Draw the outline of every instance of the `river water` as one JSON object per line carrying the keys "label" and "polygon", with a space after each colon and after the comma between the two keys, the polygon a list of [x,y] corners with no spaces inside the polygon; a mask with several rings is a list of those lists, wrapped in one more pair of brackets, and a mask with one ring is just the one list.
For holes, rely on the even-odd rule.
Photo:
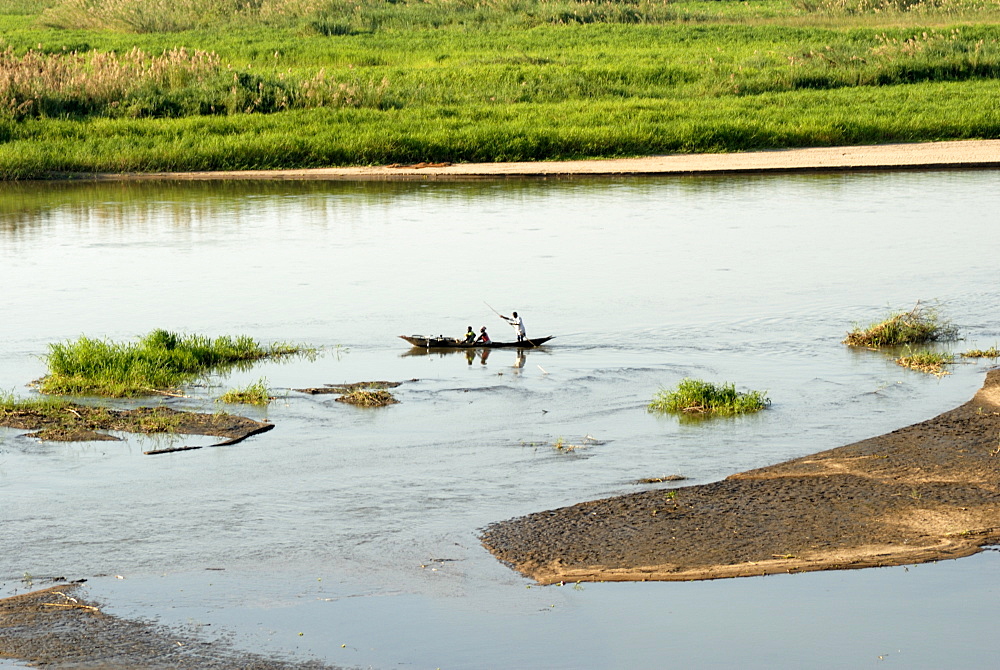
{"label": "river water", "polygon": [[[774,667],[970,667],[996,655],[997,552],[922,566],[692,583],[593,584],[539,587],[493,559],[478,543],[478,530],[496,520],[643,488],[639,478],[679,474],[696,484],[883,433],[934,416],[971,398],[991,361],[955,366],[944,379],[904,370],[879,353],[850,350],[839,343],[848,329],[921,302],[937,304],[966,338],[944,349],[986,348],[1000,342],[997,213],[1000,209],[1000,171],[932,171],[817,175],[439,182],[0,184],[0,390],[29,397],[28,382],[43,376],[47,344],[86,336],[122,340],[159,328],[211,335],[236,334],[323,347],[318,359],[263,364],[191,387],[188,399],[150,400],[210,412],[222,391],[264,378],[277,398],[268,408],[224,407],[277,425],[276,429],[235,446],[145,457],[150,447],[210,443],[211,438],[181,437],[70,444],[39,442],[0,428],[0,595],[22,592],[54,576],[88,580],[88,592],[113,613],[187,627],[261,653],[363,667],[480,668]],[[759,415],[691,424],[645,411],[653,394],[689,376],[768,392],[774,404]],[[529,336],[556,335],[545,350],[417,355],[396,335],[458,335],[486,324],[496,340],[514,336],[490,308],[523,315]],[[402,381],[392,407],[363,410],[291,389],[366,380]],[[552,447],[559,441],[582,447],[569,452]]]}

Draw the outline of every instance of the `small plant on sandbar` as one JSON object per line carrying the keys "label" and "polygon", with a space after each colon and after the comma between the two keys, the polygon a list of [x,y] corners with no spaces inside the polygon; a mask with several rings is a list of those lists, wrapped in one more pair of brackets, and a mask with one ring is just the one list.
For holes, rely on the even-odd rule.
{"label": "small plant on sandbar", "polygon": [[263,406],[268,405],[273,398],[269,395],[266,379],[262,378],[257,381],[245,387],[241,388],[231,389],[217,399],[217,402],[233,404],[247,404]]}
{"label": "small plant on sandbar", "polygon": [[918,302],[912,310],[905,312],[893,312],[886,318],[865,328],[856,327],[848,333],[842,343],[852,346],[875,348],[913,344],[921,344],[937,341],[945,341],[958,339],[958,331],[957,327],[941,319],[937,308],[922,305]]}
{"label": "small plant on sandbar", "polygon": [[768,407],[771,401],[763,391],[736,392],[734,384],[729,383],[719,384],[686,378],[681,381],[675,390],[660,390],[648,406],[650,412],[670,412],[688,415],[732,415],[756,412]]}
{"label": "small plant on sandbar", "polygon": [[953,356],[937,352],[926,350],[911,352],[907,351],[904,355],[895,359],[896,363],[901,366],[922,372],[939,376],[951,374],[942,367],[953,362]]}

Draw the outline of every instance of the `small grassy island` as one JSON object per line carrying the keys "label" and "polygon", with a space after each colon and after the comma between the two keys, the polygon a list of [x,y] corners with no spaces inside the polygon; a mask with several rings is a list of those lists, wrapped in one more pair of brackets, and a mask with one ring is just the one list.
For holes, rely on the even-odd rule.
{"label": "small grassy island", "polygon": [[[151,332],[135,342],[117,342],[80,337],[77,341],[51,344],[45,358],[49,370],[47,375],[34,383],[39,391],[50,396],[64,395],[127,398],[146,396],[177,396],[178,387],[212,372],[219,372],[265,359],[315,352],[300,346],[280,344],[264,346],[247,336],[210,338],[198,335],[183,335],[160,329]],[[119,431],[144,434],[167,433],[208,435],[227,438],[216,446],[236,443],[250,436],[272,429],[273,425],[222,412],[210,414],[175,409],[161,405],[116,409],[98,405],[73,403],[58,397],[20,399],[11,394],[0,394],[0,426],[34,431],[27,436],[54,441],[111,440],[119,439],[105,431]],[[223,402],[267,405],[269,398],[265,379],[243,388],[232,390],[219,399]],[[181,447],[144,452],[151,454],[202,448],[198,447]]]}
{"label": "small grassy island", "polygon": [[280,343],[264,346],[248,336],[210,338],[198,335],[183,335],[160,329],[152,331],[135,342],[117,342],[81,337],[74,342],[51,344],[47,356],[48,374],[36,383],[42,393],[57,395],[96,395],[110,397],[134,397],[167,392],[208,372],[235,367],[264,359],[307,353],[304,347]]}
{"label": "small grassy island", "polygon": [[756,412],[765,409],[771,402],[764,391],[736,392],[734,384],[728,383],[720,384],[685,378],[672,390],[661,390],[654,397],[647,409],[652,412],[667,412],[676,413],[686,416],[734,415]]}
{"label": "small grassy island", "polygon": [[0,179],[38,178],[72,173],[231,170],[366,165],[525,161],[1000,137],[1000,118],[993,103],[1000,93],[1000,5],[979,0],[840,0],[654,1],[520,0],[282,1],[190,0],[179,4],[149,0],[7,0],[0,7]]}
{"label": "small grassy island", "polygon": [[864,328],[857,326],[848,333],[843,343],[851,346],[875,349],[928,343],[940,341],[952,341],[958,339],[958,328],[943,318],[936,307],[923,305],[918,302],[914,308],[908,311],[893,311],[883,319]]}
{"label": "small grassy island", "polygon": [[[894,350],[900,354],[893,359],[899,366],[938,376],[950,374],[943,366],[954,363],[954,355],[926,348],[914,350],[913,346],[958,340],[959,336],[958,328],[943,318],[936,307],[926,306],[918,302],[910,311],[893,311],[883,319],[864,328],[857,326],[848,333],[843,343],[853,347],[862,347],[874,350]],[[973,357],[970,352],[966,357]]]}

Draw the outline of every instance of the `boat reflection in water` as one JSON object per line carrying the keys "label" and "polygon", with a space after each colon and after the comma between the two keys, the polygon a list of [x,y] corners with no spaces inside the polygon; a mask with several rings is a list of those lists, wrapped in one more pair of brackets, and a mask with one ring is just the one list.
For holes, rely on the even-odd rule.
{"label": "boat reflection in water", "polygon": [[[411,356],[424,356],[435,355],[442,358],[458,354],[463,354],[467,364],[471,366],[478,360],[479,364],[486,365],[495,348],[474,348],[452,349],[439,348],[431,349],[416,347],[400,355],[404,357]],[[525,365],[529,349],[519,348],[513,350],[514,356],[512,367],[520,371]],[[508,360],[508,352],[500,352],[495,355],[500,356],[504,361]]]}

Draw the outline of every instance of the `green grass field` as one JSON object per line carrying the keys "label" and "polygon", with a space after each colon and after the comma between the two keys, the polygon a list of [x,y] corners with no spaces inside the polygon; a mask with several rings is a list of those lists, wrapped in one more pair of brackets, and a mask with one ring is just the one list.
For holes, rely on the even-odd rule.
{"label": "green grass field", "polygon": [[529,0],[379,0],[217,0],[0,0],[0,179],[33,178],[68,172],[253,169],[420,162],[538,160],[1000,137],[1000,0],[723,0],[700,2]]}

